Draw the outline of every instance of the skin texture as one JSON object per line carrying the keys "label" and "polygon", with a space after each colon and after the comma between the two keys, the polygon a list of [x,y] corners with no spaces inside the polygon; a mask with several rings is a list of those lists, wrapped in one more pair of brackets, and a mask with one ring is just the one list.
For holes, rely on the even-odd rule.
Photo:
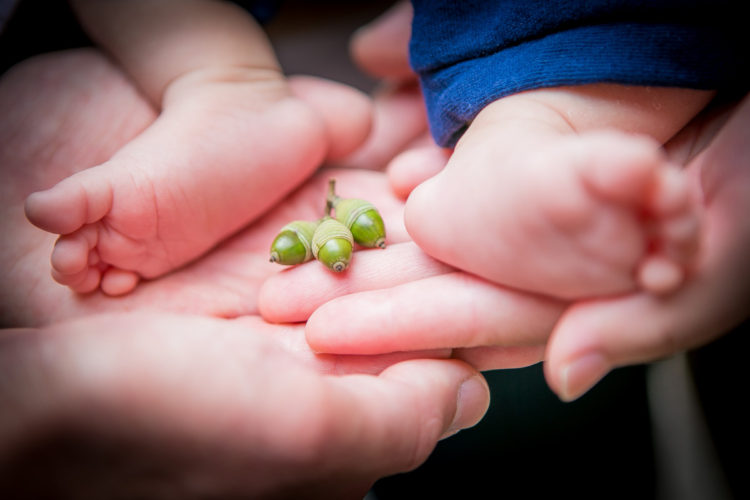
{"label": "skin texture", "polygon": [[[554,332],[547,347],[545,373],[552,388],[566,400],[580,396],[613,367],[655,360],[674,353],[707,344],[747,318],[750,302],[749,269],[746,257],[750,242],[750,225],[744,216],[750,208],[750,170],[747,165],[750,154],[745,132],[750,124],[750,99],[746,97],[730,110],[698,120],[669,146],[670,153],[677,158],[691,157],[687,169],[693,181],[700,186],[705,210],[706,231],[703,237],[701,254],[690,279],[682,290],[666,299],[659,299],[642,292],[621,298],[597,300],[578,304],[567,311]],[[717,124],[724,125],[716,132]]]}
{"label": "skin texture", "polygon": [[[394,370],[382,369],[400,358],[382,358],[384,365],[374,364],[345,366],[350,357],[340,358],[314,355],[300,346],[300,327],[272,325],[258,326],[257,318],[226,320],[137,311],[122,316],[84,317],[73,323],[55,324],[41,330],[7,330],[2,332],[1,368],[5,370],[0,380],[19,381],[2,388],[1,397],[17,405],[3,404],[3,408],[15,408],[13,412],[3,411],[3,429],[14,436],[22,436],[16,441],[3,441],[5,446],[0,454],[18,472],[40,469],[39,455],[28,452],[39,448],[28,443],[47,436],[56,445],[73,442],[82,443],[79,454],[59,453],[47,459],[54,470],[61,470],[61,485],[71,485],[66,479],[69,466],[79,463],[70,458],[81,455],[83,463],[100,463],[101,456],[122,456],[124,442],[131,444],[121,469],[108,467],[86,477],[97,481],[91,489],[114,484],[119,492],[125,483],[136,491],[132,496],[158,497],[165,495],[162,480],[145,484],[133,481],[132,467],[148,464],[148,469],[158,473],[151,476],[173,478],[167,485],[186,484],[182,497],[216,495],[224,497],[239,493],[260,494],[278,490],[280,496],[309,492],[327,491],[329,497],[348,494],[361,496],[367,483],[377,474],[372,471],[369,478],[357,468],[364,463],[384,473],[412,467],[440,434],[453,432],[450,421],[458,415],[457,423],[467,425],[482,412],[482,405],[486,403],[486,389],[459,388],[465,380],[475,380],[475,373],[464,365],[431,360],[395,364]],[[275,216],[269,215],[267,228],[260,221],[231,239],[209,256],[160,280],[146,283],[127,298],[115,299],[96,293],[82,297],[74,295],[64,288],[42,280],[40,270],[47,257],[37,252],[37,242],[51,241],[49,236],[25,224],[22,218],[3,218],[3,226],[14,245],[3,245],[3,252],[8,251],[10,259],[3,259],[4,275],[14,277],[3,290],[3,319],[14,318],[13,324],[24,324],[17,319],[19,315],[41,323],[49,321],[49,313],[55,310],[59,317],[83,315],[86,307],[95,307],[89,299],[117,310],[139,308],[184,310],[193,308],[192,313],[203,310],[223,311],[227,317],[235,317],[238,310],[251,308],[257,293],[253,285],[274,272],[273,277],[292,276],[304,269],[322,271],[309,265],[287,272],[259,266],[261,247],[268,245],[275,230],[294,216],[314,212],[329,173],[325,173],[312,184],[308,196],[302,188],[279,211],[279,225],[268,222]],[[705,342],[721,332],[719,326],[728,324],[746,311],[742,306],[747,290],[739,286],[730,297],[716,292],[727,290],[731,283],[746,283],[748,280],[737,280],[738,272],[747,274],[742,256],[747,240],[741,216],[747,212],[747,194],[734,181],[743,179],[737,173],[727,176],[732,182],[720,183],[726,170],[719,165],[740,165],[746,172],[745,163],[735,163],[747,157],[747,151],[736,146],[743,141],[718,139],[725,137],[743,138],[747,127],[747,112],[744,120],[730,121],[705,152],[713,151],[705,165],[694,179],[712,179],[714,195],[708,197],[707,210],[717,206],[726,207],[715,216],[733,229],[736,223],[742,230],[725,230],[711,234],[716,237],[710,259],[699,260],[707,266],[696,269],[696,276],[702,276],[695,288],[687,286],[682,290],[692,290],[689,301],[670,302],[670,307],[663,308],[663,300],[636,310],[639,314],[624,321],[608,308],[596,320],[617,319],[619,331],[610,330],[597,341],[587,344],[587,348],[607,347],[607,361],[625,363],[684,345]],[[11,177],[23,185],[47,180],[45,175],[60,175],[59,168],[70,169],[69,155],[85,159],[95,142],[103,155],[109,146],[118,148],[129,133],[137,133],[142,123],[148,123],[153,110],[139,105],[134,109],[146,110],[132,124],[118,123],[110,129],[90,111],[66,107],[70,101],[47,101],[49,107],[37,108],[26,101],[8,97],[6,84],[12,79],[2,79],[0,100],[15,105],[4,107],[12,117],[18,112],[34,133],[20,135],[29,137],[29,142],[12,142],[20,148],[0,148],[4,155],[2,165],[13,165]],[[481,280],[468,279],[466,273],[456,272],[457,279],[445,291],[462,282],[466,287],[467,294],[478,299],[468,305],[494,303],[498,293],[511,292],[506,302],[512,305],[514,300],[523,301],[530,320],[540,318],[538,324],[529,323],[516,316],[511,318],[520,325],[529,325],[515,336],[500,324],[489,322],[479,338],[473,329],[462,330],[458,345],[466,345],[453,350],[453,355],[469,360],[478,367],[521,366],[542,359],[550,330],[565,306],[559,301],[518,293]],[[282,470],[298,472],[299,482],[282,485],[260,484],[257,491],[248,492],[246,465],[254,463],[246,454],[248,449],[266,449],[267,441],[252,441],[253,431],[241,417],[238,424],[228,427],[224,415],[246,415],[246,409],[257,410],[260,399],[253,399],[251,395],[260,393],[264,395],[290,396],[288,401],[271,399],[269,408],[287,408],[298,403],[304,409],[327,407],[313,403],[337,401],[333,408],[344,407],[347,414],[355,415],[350,422],[357,436],[365,429],[364,435],[389,438],[370,443],[374,448],[365,447],[357,440],[353,446],[349,427],[335,425],[316,414],[314,422],[323,422],[323,427],[299,420],[300,413],[282,412],[273,414],[272,424],[288,423],[287,431],[306,429],[309,455],[294,455],[291,464],[283,458],[289,457],[284,438],[292,435],[280,430],[280,448],[273,450]],[[417,285],[408,292],[413,299],[415,292],[435,297],[435,283],[426,278],[452,276],[453,270],[418,251],[410,259],[407,254],[414,246],[394,244],[384,251],[361,252],[360,264],[374,257],[385,259],[373,269],[388,269],[390,256],[399,257],[389,264],[409,268],[413,261],[425,274],[411,278]],[[259,382],[256,378],[231,371],[237,364],[227,361],[256,361],[254,349],[268,355],[269,366],[259,360],[259,376],[265,376],[269,383],[254,391],[248,389]],[[680,145],[679,151],[686,154],[674,160],[684,162],[713,137],[717,127],[700,128]],[[345,182],[363,193],[345,193],[350,196],[372,197],[375,187],[386,188],[386,180],[377,174],[359,177],[360,172]],[[61,135],[45,129],[40,123],[60,124],[64,117],[76,117],[91,127],[60,127],[71,136],[65,141],[55,141]],[[291,381],[282,373],[276,378],[267,376],[281,362],[306,380],[302,386],[307,392],[299,394],[292,390],[297,380]],[[659,325],[650,331],[654,336],[646,335],[638,345],[626,343],[631,328],[647,327]],[[8,191],[14,196],[3,198],[4,213],[21,215],[14,184]],[[343,279],[332,282],[339,290],[326,288],[328,297],[356,289],[350,280]],[[394,302],[406,316],[413,313],[424,315],[418,308],[424,305],[398,300]],[[389,283],[378,271],[369,276],[382,291],[398,283],[392,275]],[[215,387],[224,387],[227,393],[218,394],[223,404],[229,404],[226,412],[205,411],[206,406],[212,409],[217,397]],[[697,324],[711,327],[691,332],[696,335],[685,339],[686,321],[700,319]],[[475,327],[492,312],[478,306],[471,311]],[[597,339],[597,329],[589,329],[584,336],[574,327],[569,338]],[[311,463],[333,472],[314,471],[312,479],[302,471]],[[139,401],[133,388],[142,385],[154,390],[143,393],[144,400]],[[2,144],[19,129],[3,126]],[[154,437],[165,437],[165,448],[154,450]],[[367,275],[363,273],[355,284],[362,289],[368,287]],[[263,415],[255,414],[250,427],[263,425]],[[352,378],[332,379],[329,375],[333,373],[352,373]],[[82,497],[75,484],[67,487],[71,497]],[[103,352],[105,364],[89,357],[95,352]],[[588,381],[594,383],[601,370],[590,370]],[[347,452],[368,453],[368,459],[353,458]],[[414,337],[413,348],[432,339]],[[32,80],[22,79],[14,91],[27,87]],[[229,434],[232,442],[240,443],[241,450],[226,446]],[[185,478],[196,478],[195,471],[204,471],[200,481],[190,482]],[[70,83],[61,86],[58,78],[52,89],[70,89]],[[46,352],[51,355],[42,364],[37,360]],[[37,387],[39,391],[17,391],[22,387]],[[340,187],[344,185],[342,172],[336,172]],[[425,447],[414,443],[415,437],[428,443]],[[694,315],[685,317],[684,309],[688,305]],[[453,404],[462,393],[461,404],[458,410]],[[580,377],[578,388],[585,387],[586,377]],[[264,471],[263,479],[280,476]],[[71,306],[70,312],[61,307],[59,300]],[[407,239],[404,231],[393,243]],[[32,86],[29,96],[41,96]],[[440,337],[441,345],[451,344],[445,337]],[[549,376],[551,381],[560,373],[553,370]],[[121,423],[130,410],[133,418]],[[161,349],[150,349],[156,339]],[[336,490],[330,489],[333,481],[341,487]],[[388,217],[389,239],[392,235],[390,218]],[[243,286],[234,288],[223,286],[229,283]],[[136,99],[129,103],[128,110],[140,100]],[[326,449],[334,452],[336,456],[326,456]],[[137,295],[142,290],[152,290],[146,295]],[[437,351],[434,356],[447,355],[445,351]],[[428,403],[421,404],[426,393],[429,397]],[[291,313],[295,313],[293,304],[286,307]],[[477,398],[465,400],[466,396],[473,393]],[[87,436],[81,429],[96,431]],[[440,314],[442,310],[438,306],[431,311]],[[387,456],[385,466],[378,456]],[[26,157],[21,152],[32,152],[33,156]],[[95,490],[94,496],[108,496]],[[62,108],[63,114],[49,113]],[[85,94],[88,100],[98,93]],[[15,163],[6,161],[8,157],[17,159]],[[413,418],[416,414],[419,418],[412,427]],[[248,398],[237,401],[237,394]],[[307,303],[306,307],[315,309],[316,305]],[[373,200],[380,208],[382,200]],[[252,234],[259,234],[258,241],[253,239]],[[315,280],[303,283],[315,286]],[[166,358],[177,363],[163,363]],[[321,452],[321,438],[326,444]],[[188,399],[173,398],[180,394]],[[124,95],[137,95],[131,90]],[[385,298],[398,298],[395,293]],[[228,393],[234,398],[221,398]],[[408,318],[399,324],[408,325]],[[342,478],[337,475],[343,466]],[[398,382],[390,383],[394,375]],[[572,390],[566,396],[576,396]],[[398,424],[389,428],[388,422]],[[483,303],[481,296],[490,299]],[[724,301],[729,297],[738,301]],[[330,275],[319,276],[330,280]],[[136,365],[140,370],[129,370]],[[23,457],[32,457],[25,463]],[[546,355],[554,356],[551,349]],[[715,117],[709,122],[716,124]],[[99,141],[91,140],[98,135]],[[394,399],[385,398],[384,393]]]}
{"label": "skin texture", "polygon": [[[501,284],[561,298],[577,298],[620,293],[639,287],[662,295],[679,287],[693,259],[698,238],[700,207],[690,196],[686,180],[659,150],[659,145],[671,137],[710,100],[711,92],[601,85],[530,91],[493,103],[478,115],[452,155],[432,145],[414,145],[391,161],[388,170],[394,192],[405,198],[415,190],[408,203],[407,224],[414,240],[432,256]],[[354,35],[350,50],[362,69],[384,79],[403,82],[410,80],[405,36],[409,31],[411,6],[403,1]],[[619,136],[609,130],[627,133]],[[515,257],[524,254],[522,263]]]}
{"label": "skin texture", "polygon": [[[29,196],[25,208],[28,219],[40,228],[60,236],[51,258],[54,279],[82,294],[100,288],[110,296],[131,292],[141,278],[155,278],[190,262],[270,208],[310,176],[330,152],[333,157],[345,155],[363,141],[369,129],[370,107],[366,97],[341,85],[335,100],[327,98],[305,79],[298,83],[299,98],[284,78],[264,34],[247,13],[229,3],[199,0],[154,2],[117,0],[112,2],[79,1],[74,3],[84,28],[114,58],[158,111],[159,117],[104,161]],[[321,105],[338,100],[337,108],[319,110]],[[326,120],[325,114],[337,113],[338,120]]]}
{"label": "skin texture", "polygon": [[[262,287],[260,297],[261,312],[272,321],[308,321],[305,332],[309,343],[320,352],[388,352],[399,349],[421,349],[437,346],[454,348],[454,356],[470,361],[482,370],[526,365],[545,360],[545,374],[552,389],[565,401],[579,397],[613,367],[648,361],[708,343],[747,317],[749,295],[745,254],[748,248],[747,223],[747,157],[746,132],[749,118],[747,98],[742,102],[702,112],[664,146],[667,160],[682,167],[693,192],[698,194],[705,230],[700,233],[699,252],[682,289],[667,298],[639,292],[601,300],[581,300],[571,304],[530,294],[540,307],[509,328],[506,317],[498,317],[499,296],[506,301],[521,300],[525,295],[471,276],[428,258],[414,247],[392,246],[368,260],[373,269],[411,269],[415,271],[369,276],[364,268],[350,280],[332,287],[314,270],[303,269],[270,278]],[[445,155],[431,147],[407,150],[393,160],[388,170],[392,185],[400,185],[399,195],[441,171],[445,164]],[[281,303],[280,291],[316,288],[323,290],[317,298],[301,291],[298,303]],[[408,31],[409,15],[389,19]],[[455,328],[457,311],[472,327]],[[652,131],[666,141],[663,127]],[[369,44],[383,43],[370,34]],[[359,325],[342,331],[341,324]],[[442,331],[439,325],[451,325]]]}
{"label": "skin texture", "polygon": [[[51,280],[47,268],[49,250],[55,242],[55,237],[32,226],[23,216],[24,199],[30,193],[98,163],[111,155],[152,123],[158,114],[118,69],[99,53],[87,49],[55,55],[40,56],[10,70],[1,81],[0,99],[8,113],[0,125],[0,134],[3,175],[7,181],[2,184],[4,216],[0,222],[9,244],[1,246],[3,271],[8,283],[1,288],[0,317],[4,326],[34,326],[94,312],[140,308],[197,313],[228,317],[254,313],[257,289],[265,277],[283,268],[268,263],[269,245],[278,230],[295,217],[314,219],[320,216],[327,177],[322,175],[286,200],[275,212],[259,220],[253,230],[228,239],[207,256],[156,281],[146,281],[133,293],[114,301],[100,291],[82,295],[71,293]],[[385,179],[379,181],[380,205],[395,221],[390,223],[393,239],[406,238],[401,217],[403,204],[387,193]],[[320,103],[337,98],[338,86],[306,76],[305,84]],[[341,178],[341,186],[362,184]],[[364,195],[368,193],[356,191],[352,195]]]}
{"label": "skin texture", "polygon": [[[670,138],[706,102],[704,93],[674,89],[629,88],[612,85],[595,85],[526,92],[495,101],[480,113],[459,142],[445,168],[413,190],[407,202],[406,225],[417,245],[437,259],[510,287],[566,299],[618,294],[641,288],[664,294],[677,288],[693,258],[699,237],[700,205],[692,199],[687,177],[659,149],[659,142]],[[659,111],[650,101],[683,102],[676,110],[687,109],[681,117]]]}
{"label": "skin texture", "polygon": [[[0,163],[3,169],[2,198],[2,286],[0,351],[0,490],[15,498],[110,498],[116,495],[141,498],[283,498],[306,495],[340,498],[362,497],[375,479],[415,467],[427,457],[438,439],[477,422],[488,406],[488,391],[482,376],[467,364],[445,359],[447,350],[370,357],[317,355],[306,346],[301,325],[270,325],[253,313],[261,280],[283,269],[268,262],[268,248],[275,234],[288,220],[319,215],[329,176],[336,176],[342,195],[370,197],[380,207],[394,242],[407,239],[402,220],[403,203],[391,195],[383,174],[358,170],[321,172],[272,211],[194,263],[153,282],[145,282],[127,297],[110,297],[99,290],[82,296],[48,279],[46,249],[55,237],[30,225],[22,214],[26,194],[108,157],[154,121],[157,113],[121,71],[95,50],[83,50],[41,56],[15,67],[0,79],[0,102],[7,114],[0,124]],[[312,90],[320,97],[330,88],[325,85]]]}
{"label": "skin texture", "polygon": [[[744,257],[750,241],[747,222],[743,215],[748,210],[747,147],[743,138],[750,119],[750,106],[747,99],[734,108],[718,114],[701,116],[666,148],[674,161],[686,161],[688,176],[702,189],[707,231],[701,234],[703,249],[689,279],[681,290],[665,299],[643,292],[612,298],[569,303],[509,289],[463,273],[431,259],[409,243],[395,245],[362,259],[357,273],[333,288],[317,270],[302,268],[268,278],[260,292],[260,313],[276,322],[307,320],[306,339],[318,352],[361,353],[391,352],[397,350],[453,347],[453,356],[469,361],[480,369],[519,367],[545,360],[545,374],[552,389],[564,400],[573,400],[585,392],[610,370],[618,366],[648,362],[710,342],[747,317],[750,294],[745,277],[749,272]],[[302,290],[288,298],[294,299],[281,305],[280,297],[283,290]],[[393,275],[370,270],[395,268]],[[303,292],[310,289],[322,290],[318,296]],[[586,357],[580,367],[572,367],[579,359]]]}
{"label": "skin texture", "polygon": [[402,83],[398,82],[383,82],[373,93],[372,128],[364,143],[352,153],[332,161],[331,165],[352,168],[383,170],[388,163],[406,149],[431,142],[426,130],[426,113],[418,86],[413,82]]}
{"label": "skin texture", "polygon": [[[414,188],[443,169],[452,150],[438,147],[428,133],[424,102],[415,76],[408,62],[408,40],[411,28],[412,9],[410,1],[401,1],[370,23],[355,32],[350,41],[350,50],[353,59],[362,71],[382,80],[384,89],[374,95],[375,111],[373,132],[364,147],[354,153],[347,165],[356,167],[387,164],[386,171],[393,191],[405,200]],[[376,158],[380,163],[372,161]],[[398,134],[392,132],[399,130]]]}
{"label": "skin texture", "polygon": [[[5,330],[0,346],[2,381],[0,396],[4,409],[0,421],[0,489],[14,497],[102,498],[115,494],[143,498],[188,498],[223,497],[286,498],[290,495],[338,498],[362,497],[377,477],[415,467],[425,459],[439,438],[481,418],[489,398],[483,377],[458,361],[422,359],[404,362],[408,355],[342,358],[334,356],[315,356],[306,348],[300,327],[275,327],[250,316],[231,320],[184,315],[136,313],[94,316],[37,330]],[[31,475],[44,474],[45,482],[30,480]]]}
{"label": "skin texture", "polygon": [[362,70],[377,78],[393,81],[413,80],[413,73],[409,66],[407,54],[410,35],[410,22],[413,12],[412,3],[408,2],[397,2],[389,9],[374,20],[361,28],[353,35],[349,48],[352,59]]}

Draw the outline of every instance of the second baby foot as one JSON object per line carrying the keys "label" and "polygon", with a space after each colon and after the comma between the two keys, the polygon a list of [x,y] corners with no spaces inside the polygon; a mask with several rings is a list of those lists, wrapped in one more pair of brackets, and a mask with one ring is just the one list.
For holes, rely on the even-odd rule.
{"label": "second baby foot", "polygon": [[593,132],[566,135],[552,134],[526,138],[473,136],[467,133],[444,170],[415,190],[407,204],[407,227],[414,240],[432,256],[497,283],[560,298],[570,299],[628,292],[639,287],[657,293],[667,293],[679,287],[696,252],[699,233],[699,206],[691,194],[691,187],[680,169],[668,163],[658,144],[649,139],[616,132]]}

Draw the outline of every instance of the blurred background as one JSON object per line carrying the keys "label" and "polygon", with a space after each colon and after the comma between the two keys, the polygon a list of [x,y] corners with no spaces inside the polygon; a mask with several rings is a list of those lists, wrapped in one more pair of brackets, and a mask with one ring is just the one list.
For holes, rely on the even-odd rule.
{"label": "blurred background", "polygon": [[[367,496],[368,500],[427,498],[627,498],[669,500],[688,500],[750,498],[745,472],[747,463],[749,413],[741,401],[747,399],[746,375],[743,369],[748,345],[747,324],[709,346],[652,364],[615,370],[586,395],[574,403],[562,404],[546,386],[540,364],[522,369],[486,372],[492,394],[492,404],[482,423],[441,442],[424,465],[411,472],[381,479]],[[357,69],[349,59],[348,40],[354,31],[392,5],[391,1],[330,1],[284,1],[266,23],[266,28],[286,73],[317,75],[346,83],[370,93],[379,83]],[[91,45],[64,1],[25,0],[17,2],[0,36],[0,71],[4,72],[13,65],[35,54]],[[0,0],[7,13],[12,1]]]}

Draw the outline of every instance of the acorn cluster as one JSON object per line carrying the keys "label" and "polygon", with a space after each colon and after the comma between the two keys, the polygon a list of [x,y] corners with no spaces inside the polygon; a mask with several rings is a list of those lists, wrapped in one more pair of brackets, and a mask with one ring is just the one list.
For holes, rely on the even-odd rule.
{"label": "acorn cluster", "polygon": [[316,221],[296,220],[283,226],[271,245],[269,261],[284,265],[294,265],[306,262],[315,258],[334,272],[342,272],[349,267],[355,243],[366,248],[385,248],[385,228],[384,223],[377,209],[370,203],[364,200],[352,198],[341,198],[335,194],[335,179],[330,179],[324,216]]}

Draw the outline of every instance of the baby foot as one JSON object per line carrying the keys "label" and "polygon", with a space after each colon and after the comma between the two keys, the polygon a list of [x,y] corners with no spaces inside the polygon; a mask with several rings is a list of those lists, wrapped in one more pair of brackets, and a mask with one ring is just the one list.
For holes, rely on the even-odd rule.
{"label": "baby foot", "polygon": [[85,293],[100,287],[106,294],[115,295],[130,292],[141,278],[154,278],[191,261],[265,211],[311,174],[322,160],[326,149],[325,129],[317,115],[303,102],[289,96],[259,101],[254,84],[235,82],[213,82],[191,97],[171,103],[153,124],[105,163],[73,175],[48,190],[32,194],[25,203],[28,220],[44,230],[61,235],[54,249],[51,260],[54,279],[78,292]]}
{"label": "baby foot", "polygon": [[409,233],[426,252],[439,259],[500,284],[566,299],[623,293],[639,287],[655,293],[667,293],[679,287],[696,252],[699,233],[699,212],[686,177],[680,169],[670,164],[654,141],[617,132],[591,132],[578,135],[539,135],[528,140],[500,136],[491,142],[481,134],[462,140],[445,170],[416,189],[407,203],[406,222]]}

